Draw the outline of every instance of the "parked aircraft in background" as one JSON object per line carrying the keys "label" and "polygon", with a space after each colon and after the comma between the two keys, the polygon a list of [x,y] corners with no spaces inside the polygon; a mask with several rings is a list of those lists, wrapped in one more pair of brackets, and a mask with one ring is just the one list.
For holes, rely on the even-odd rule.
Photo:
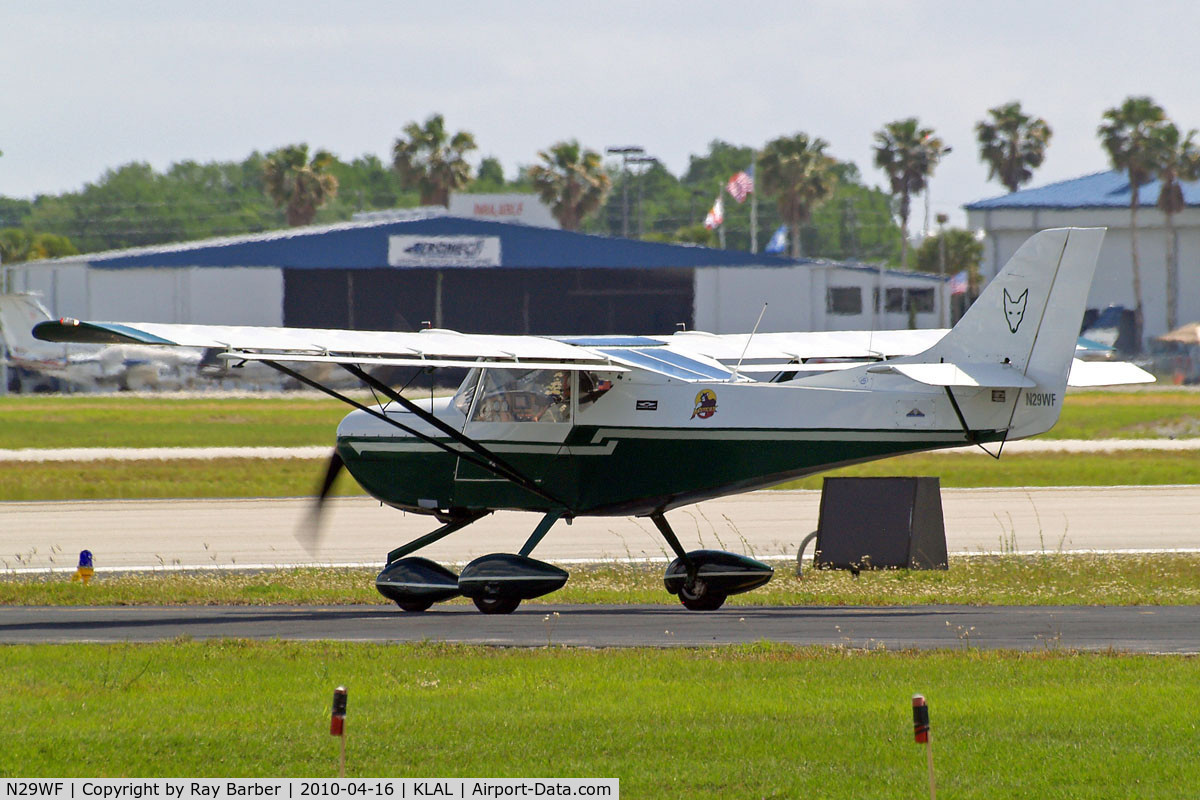
{"label": "parked aircraft in background", "polygon": [[[712,335],[558,337],[471,335],[441,329],[407,333],[60,320],[38,324],[33,332],[41,341],[221,348],[222,359],[261,362],[356,408],[339,424],[317,511],[343,467],[383,504],[435,517],[443,526],[390,552],[375,585],[405,611],[423,611],[436,602],[465,594],[485,613],[510,613],[523,601],[561,588],[568,572],[529,556],[558,520],[590,515],[649,516],[677,557],[667,568],[664,584],[690,610],[716,610],[728,596],[764,585],[774,574],[768,565],[738,554],[708,550],[685,552],[666,519],[667,511],[701,500],[759,488],[840,466],[907,453],[972,444],[998,451],[1006,441],[1045,433],[1059,418],[1103,229],[1059,229],[1039,232],[1024,244],[952,330],[933,333],[918,331]],[[485,554],[458,573],[411,553],[500,509],[532,510],[544,516],[519,552]],[[414,401],[366,371],[379,366],[469,369],[455,396]],[[362,403],[296,371],[296,364],[336,364],[376,393],[376,403]]]}
{"label": "parked aircraft in background", "polygon": [[21,391],[51,391],[79,389],[181,389],[194,385],[204,353],[191,348],[168,348],[126,344],[96,345],[70,344],[53,344],[37,340],[31,333],[33,326],[52,318],[36,295],[31,293],[0,294],[0,333],[7,350],[6,363],[10,371],[10,381]]}

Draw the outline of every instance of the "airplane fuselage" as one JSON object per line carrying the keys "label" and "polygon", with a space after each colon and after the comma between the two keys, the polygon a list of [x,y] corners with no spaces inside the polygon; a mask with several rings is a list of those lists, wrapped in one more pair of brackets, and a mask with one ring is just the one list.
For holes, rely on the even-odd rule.
{"label": "airplane fuselage", "polygon": [[[565,504],[572,515],[637,515],[658,512],[707,498],[760,488],[835,467],[900,454],[966,444],[965,433],[946,393],[893,376],[869,374],[865,369],[810,377],[788,383],[727,382],[697,383],[635,373],[611,374],[611,389],[584,407],[575,402],[563,421],[525,419],[479,420],[479,397],[469,406],[457,398],[443,398],[422,404],[439,418],[490,449]],[[338,429],[338,450],[350,472],[370,494],[398,508],[429,512],[468,509],[550,510],[552,504],[517,485],[357,410],[346,417]],[[1016,392],[994,394],[963,392],[958,404],[969,416],[977,442],[995,441],[1012,416]],[[432,427],[391,405],[385,413],[409,426],[436,436]]]}

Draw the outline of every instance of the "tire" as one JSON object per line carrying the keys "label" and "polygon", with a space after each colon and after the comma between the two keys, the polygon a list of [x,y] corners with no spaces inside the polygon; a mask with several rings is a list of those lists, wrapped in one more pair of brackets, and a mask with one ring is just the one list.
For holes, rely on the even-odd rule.
{"label": "tire", "polygon": [[727,596],[718,592],[712,591],[704,581],[698,579],[690,585],[685,583],[680,589],[679,598],[684,607],[692,611],[713,611],[719,609],[725,601]]}
{"label": "tire", "polygon": [[515,611],[520,604],[521,600],[519,597],[489,597],[479,596],[472,599],[479,611],[485,614],[509,614]]}
{"label": "tire", "polygon": [[426,611],[433,605],[433,601],[414,601],[406,602],[396,601],[398,606],[404,611],[410,613],[418,613]]}

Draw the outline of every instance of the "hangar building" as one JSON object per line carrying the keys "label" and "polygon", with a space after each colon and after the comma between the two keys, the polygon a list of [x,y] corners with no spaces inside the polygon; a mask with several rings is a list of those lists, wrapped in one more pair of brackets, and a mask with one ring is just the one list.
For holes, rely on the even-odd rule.
{"label": "hangar building", "polygon": [[[968,227],[986,233],[981,273],[991,279],[1028,237],[1045,228],[1073,226],[1107,228],[1087,306],[1099,310],[1115,303],[1132,309],[1136,304],[1133,294],[1130,213],[1131,188],[1127,173],[1105,171],[967,204]],[[1162,185],[1154,179],[1139,188],[1138,249],[1144,309],[1144,337],[1155,337],[1167,332],[1167,228],[1164,214],[1155,206]],[[1173,217],[1175,265],[1179,275],[1177,325],[1200,319],[1200,272],[1194,266],[1200,258],[1200,182],[1182,183],[1185,208]]]}
{"label": "hangar building", "polygon": [[451,216],[444,213],[341,223],[178,244],[91,254],[8,266],[14,291],[39,291],[52,314],[87,319],[395,330],[414,330],[427,325],[479,333],[668,333],[679,325],[719,333],[751,330],[765,302],[771,302],[760,331],[908,328],[910,304],[916,308],[917,327],[938,327],[946,282],[939,276],[862,266],[598,236],[535,226]]}

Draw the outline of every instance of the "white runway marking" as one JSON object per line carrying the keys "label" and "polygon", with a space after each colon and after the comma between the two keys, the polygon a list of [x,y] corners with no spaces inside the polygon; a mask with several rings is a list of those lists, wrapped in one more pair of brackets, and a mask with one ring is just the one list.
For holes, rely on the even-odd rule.
{"label": "white runway marking", "polygon": [[[308,498],[221,500],[158,500],[0,503],[0,570],[74,569],[80,549],[93,551],[97,568],[262,568],[306,564],[381,565],[387,551],[438,527],[431,517],[397,512],[365,497],[332,498],[321,548],[315,555],[301,547],[294,535],[311,502]],[[1185,486],[982,489],[944,489],[942,493],[948,549],[958,553],[992,553],[1192,551],[1200,548],[1200,486]],[[684,546],[729,550],[763,558],[794,558],[799,542],[818,526],[820,491],[763,491],[717,499],[667,513]],[[585,517],[569,525],[559,521],[533,554],[541,560],[560,562],[666,559],[670,552],[649,520],[624,517]],[[539,521],[539,514],[500,511],[420,551],[420,555],[445,563],[464,563],[488,553],[517,551]]]}

